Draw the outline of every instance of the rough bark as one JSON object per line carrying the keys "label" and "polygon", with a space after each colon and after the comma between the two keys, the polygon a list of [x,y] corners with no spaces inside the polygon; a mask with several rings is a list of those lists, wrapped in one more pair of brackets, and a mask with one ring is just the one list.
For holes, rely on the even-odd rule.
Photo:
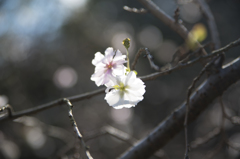
{"label": "rough bark", "polygon": [[[237,59],[218,71],[218,72],[208,77],[197,89],[192,95],[190,99],[190,106],[188,122],[189,123],[193,122],[201,113],[203,111],[210,105],[212,101],[218,97],[223,94],[223,92],[233,84],[240,79],[240,58]],[[184,103],[174,111],[153,130],[148,136],[144,138],[135,145],[125,152],[119,159],[145,159],[149,157],[153,154],[159,149],[163,147],[177,134],[184,128],[184,120],[186,108],[186,103]]]}

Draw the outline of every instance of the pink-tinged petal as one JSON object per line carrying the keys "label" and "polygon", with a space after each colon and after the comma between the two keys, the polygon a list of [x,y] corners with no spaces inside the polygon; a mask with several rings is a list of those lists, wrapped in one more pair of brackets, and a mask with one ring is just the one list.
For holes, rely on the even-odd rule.
{"label": "pink-tinged petal", "polygon": [[111,55],[114,51],[112,47],[108,47],[105,51],[105,56]]}
{"label": "pink-tinged petal", "polygon": [[92,61],[92,64],[96,66],[97,64],[101,62],[104,57],[104,55],[99,52],[97,52],[96,54],[95,52],[95,57]]}
{"label": "pink-tinged petal", "polygon": [[111,72],[115,75],[120,75],[118,76],[123,75],[125,75],[125,72],[126,68],[122,65],[118,65],[113,68],[112,69],[113,72]]}
{"label": "pink-tinged petal", "polygon": [[92,62],[96,67],[95,66],[95,71],[91,78],[91,80],[96,81],[94,82],[98,85],[97,86],[102,85],[111,86],[114,82],[109,78],[112,77],[113,77],[117,75],[124,75],[125,71],[124,65],[122,64],[126,63],[126,59],[125,61],[126,56],[122,54],[119,50],[115,51],[114,52],[113,48],[110,47],[105,50],[105,56],[104,56],[99,52],[95,54],[95,58]]}
{"label": "pink-tinged petal", "polygon": [[112,74],[110,77],[109,75],[109,82],[105,84],[106,87],[110,87],[114,86],[118,84],[117,81],[116,76],[115,78]]}
{"label": "pink-tinged petal", "polygon": [[96,85],[98,86],[102,85],[103,81],[103,78],[101,76],[97,76],[94,74],[93,74],[90,79],[95,82]]}
{"label": "pink-tinged petal", "polygon": [[126,55],[123,55],[118,49],[115,53],[114,61],[115,60],[116,61],[120,59],[125,59],[126,57]]}
{"label": "pink-tinged petal", "polygon": [[127,62],[124,58],[116,60],[115,61],[115,57],[112,63],[114,65],[121,65]]}

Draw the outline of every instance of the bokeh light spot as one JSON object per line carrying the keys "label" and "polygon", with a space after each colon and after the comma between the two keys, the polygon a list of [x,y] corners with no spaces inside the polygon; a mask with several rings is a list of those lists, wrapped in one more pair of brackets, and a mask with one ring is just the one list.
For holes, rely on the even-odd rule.
{"label": "bokeh light spot", "polygon": [[154,55],[158,60],[164,63],[169,62],[171,62],[173,54],[176,52],[177,46],[174,42],[170,40],[165,40],[167,41],[164,41],[158,50],[159,50],[156,55]]}
{"label": "bokeh light spot", "polygon": [[156,49],[161,45],[163,38],[161,31],[157,28],[154,26],[150,25],[145,27],[140,31],[140,32],[138,36],[139,36],[139,40],[141,44],[145,47],[150,48],[148,49],[152,50]]}
{"label": "bokeh light spot", "polygon": [[31,128],[26,128],[26,132],[25,135],[27,143],[34,149],[39,149],[45,144],[46,140],[46,138],[42,131],[43,130],[39,127],[29,127]]}
{"label": "bokeh light spot", "polygon": [[194,23],[200,20],[201,16],[201,12],[199,6],[197,4],[193,3],[184,3],[182,7],[180,9],[180,14],[183,20],[187,21],[189,23]]}
{"label": "bokeh light spot", "polygon": [[8,102],[8,97],[4,95],[0,95],[0,107],[1,107],[7,104]]}
{"label": "bokeh light spot", "polygon": [[64,67],[62,67],[56,70],[55,74],[54,72],[54,76],[53,80],[56,86],[60,88],[70,88],[74,86],[77,82],[78,77],[76,72],[73,68],[66,66]]}
{"label": "bokeh light spot", "polygon": [[132,109],[125,108],[121,109],[113,109],[115,108],[111,109],[110,115],[113,120],[117,123],[120,124],[125,124],[125,123],[130,121],[132,118],[133,114]]}
{"label": "bokeh light spot", "polygon": [[60,4],[61,2],[63,6],[68,8],[71,9],[76,9],[82,7],[86,4],[87,1],[85,0],[59,0],[60,2]]}

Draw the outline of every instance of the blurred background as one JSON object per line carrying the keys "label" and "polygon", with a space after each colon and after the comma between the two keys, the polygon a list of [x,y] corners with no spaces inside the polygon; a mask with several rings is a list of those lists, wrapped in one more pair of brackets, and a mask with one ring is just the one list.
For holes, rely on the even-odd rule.
{"label": "blurred background", "polygon": [[[61,98],[80,94],[98,89],[94,82],[89,79],[95,70],[91,63],[95,53],[99,51],[103,53],[108,46],[126,52],[121,42],[126,38],[131,38],[130,57],[131,61],[139,48],[148,47],[154,57],[155,63],[159,66],[163,66],[170,62],[175,51],[184,42],[179,36],[151,14],[137,14],[128,12],[122,9],[125,5],[131,7],[142,8],[143,6],[136,0],[22,0],[0,0],[0,106],[10,103],[15,111],[23,110]],[[130,135],[136,139],[140,139],[146,135],[186,99],[187,87],[202,68],[202,64],[197,64],[192,67],[171,74],[146,83],[146,92],[143,100],[134,108],[117,110],[110,107],[104,99],[104,93],[87,100],[74,103],[73,112],[80,130],[85,137],[100,131],[104,126],[112,126]],[[68,117],[68,108],[63,105],[35,114],[31,117],[26,117],[13,121],[0,122],[0,158],[8,159],[47,158],[57,158],[60,154],[61,158],[78,157],[77,153],[79,146]],[[239,38],[240,34],[240,0],[207,0],[216,20],[222,45],[223,46]],[[190,0],[155,0],[154,2],[169,15],[173,16],[177,6],[180,10],[180,17],[186,27],[190,30],[196,23],[201,23],[207,27],[207,20],[202,14],[197,4]],[[87,141],[92,156],[97,159],[111,159],[115,158],[128,149],[130,145],[107,134]],[[190,141],[207,133],[220,125],[221,115],[218,99],[189,127],[189,135]],[[240,84],[238,83],[227,90],[223,96],[224,103],[230,115],[240,115],[239,104]],[[184,154],[184,134],[182,131],[164,147],[165,158],[173,159],[182,158]],[[195,159],[201,159],[221,141],[221,135],[199,148],[192,150],[190,156]],[[147,75],[156,71],[151,69],[147,59],[141,56],[136,67],[139,76]],[[240,128],[235,126],[230,123],[226,123],[226,130],[230,140],[240,144]],[[226,146],[214,157],[219,159],[230,158],[235,159],[240,158],[240,153]],[[239,48],[234,48],[226,53],[226,63],[239,56]],[[203,44],[211,41],[209,32]]]}

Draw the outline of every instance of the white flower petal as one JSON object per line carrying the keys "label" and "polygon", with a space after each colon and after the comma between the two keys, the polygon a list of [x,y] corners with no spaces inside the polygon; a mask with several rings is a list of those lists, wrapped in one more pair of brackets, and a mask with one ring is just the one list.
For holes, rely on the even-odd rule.
{"label": "white flower petal", "polygon": [[105,99],[110,106],[112,106],[119,102],[120,98],[121,99],[119,91],[115,90],[111,90],[113,91],[108,92],[105,97]]}
{"label": "white flower petal", "polygon": [[107,55],[114,53],[114,51],[112,47],[108,47],[105,51],[105,56],[109,56]]}
{"label": "white flower petal", "polygon": [[[139,102],[143,100],[143,95],[145,92],[145,86],[141,79],[137,78],[135,73],[131,71],[128,75],[116,76],[114,84],[119,86],[114,88],[117,88],[109,92],[108,90],[106,93],[105,100],[107,100],[108,104],[116,109],[120,109],[124,107],[127,108],[134,107]],[[109,90],[114,87],[110,86],[112,87],[106,88]],[[116,97],[117,95],[117,99]]]}
{"label": "white flower petal", "polygon": [[128,100],[124,100],[124,98],[121,98],[120,92],[117,90],[114,90],[110,91],[110,92],[106,94],[105,99],[109,105],[116,109],[120,109],[124,107],[128,108],[133,107],[135,106],[135,102],[133,102]]}
{"label": "white flower petal", "polygon": [[101,61],[104,57],[104,55],[99,52],[97,52],[96,54],[95,52],[95,57],[92,61],[92,64],[96,66],[97,64],[101,62]]}

